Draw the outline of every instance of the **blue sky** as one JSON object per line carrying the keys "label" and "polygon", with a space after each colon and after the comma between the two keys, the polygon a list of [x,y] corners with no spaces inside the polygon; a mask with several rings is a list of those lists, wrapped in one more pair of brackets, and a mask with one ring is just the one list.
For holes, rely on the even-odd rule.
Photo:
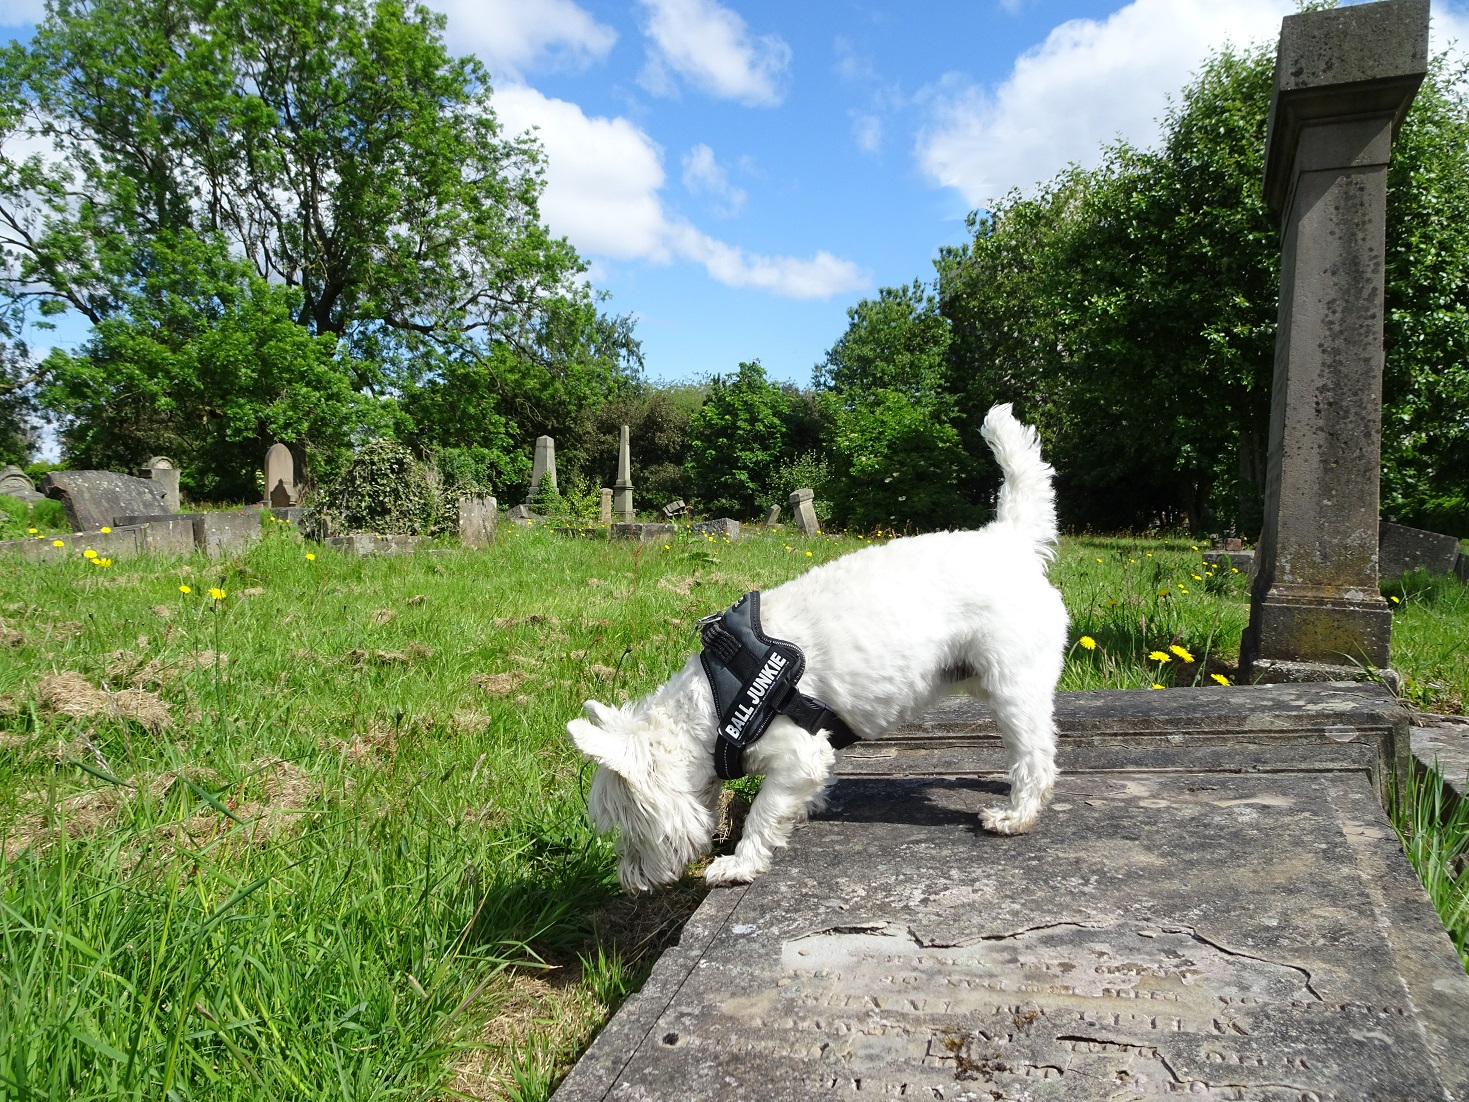
{"label": "blue sky", "polygon": [[[930,278],[937,249],[964,240],[964,215],[1012,186],[1028,187],[1073,161],[1093,164],[1101,143],[1119,136],[1147,145],[1168,102],[1212,47],[1272,38],[1293,0],[994,0],[934,5],[871,0],[808,0],[799,4],[744,0],[429,0],[446,15],[450,49],[478,55],[492,71],[497,109],[509,130],[537,127],[549,159],[543,215],[553,231],[568,236],[590,262],[593,282],[610,293],[609,310],[636,315],[650,378],[677,379],[733,369],[740,360],[759,358],[775,378],[802,383],[845,326],[845,309],[880,286]],[[1469,0],[1434,1],[1435,47],[1455,37],[1469,43]],[[0,25],[25,40],[42,9],[37,0],[0,0]],[[69,324],[35,343],[75,344],[86,331]]]}

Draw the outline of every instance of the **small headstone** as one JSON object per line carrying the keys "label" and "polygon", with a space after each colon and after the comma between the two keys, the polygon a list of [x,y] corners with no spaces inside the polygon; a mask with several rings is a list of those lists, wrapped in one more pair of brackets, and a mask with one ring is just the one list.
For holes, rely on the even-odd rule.
{"label": "small headstone", "polygon": [[1469,556],[1461,551],[1457,558],[1455,566],[1455,575],[1462,582],[1469,583]]}
{"label": "small headstone", "polygon": [[810,536],[819,533],[819,526],[813,506],[814,490],[807,488],[799,488],[790,495],[789,504],[792,510],[796,526],[803,535]]}
{"label": "small headstone", "polygon": [[19,467],[8,466],[0,470],[0,495],[8,496],[30,505],[44,499],[44,495],[37,491],[33,482]]}
{"label": "small headstone", "polygon": [[273,507],[288,507],[300,504],[300,492],[295,480],[294,459],[287,445],[278,442],[271,445],[266,452],[264,467],[265,475],[266,502]]}
{"label": "small headstone", "polygon": [[89,531],[112,525],[118,515],[153,515],[169,512],[162,489],[154,481],[108,471],[51,471],[42,478],[39,489],[49,497],[60,499],[64,505],[73,531]]}
{"label": "small headstone", "polygon": [[766,527],[773,527],[779,523],[781,509],[779,505],[772,505],[769,511],[764,522]]}
{"label": "small headstone", "polygon": [[534,520],[539,519],[532,511],[528,504],[522,504],[512,507],[507,514],[507,520],[519,526],[529,526]]}
{"label": "small headstone", "polygon": [[677,530],[674,525],[663,523],[626,523],[614,522],[609,531],[610,538],[616,540],[631,540],[643,542],[650,542],[672,538]]}
{"label": "small headstone", "polygon": [[179,481],[180,473],[173,461],[168,457],[154,456],[139,471],[140,476],[154,481],[163,493],[166,506],[169,512],[177,512],[181,505]]}
{"label": "small headstone", "polygon": [[733,542],[739,539],[741,527],[739,522],[728,517],[694,523],[690,526],[689,530],[692,535],[701,537],[712,536],[716,539],[726,539]]}
{"label": "small headstone", "polygon": [[669,519],[672,519],[683,516],[690,510],[682,499],[678,499],[665,505],[662,509],[663,514]]}
{"label": "small headstone", "polygon": [[1230,552],[1238,552],[1243,550],[1243,542],[1242,538],[1235,537],[1231,538],[1226,538],[1224,542],[1225,544],[1224,550]]}
{"label": "small headstone", "polygon": [[461,545],[466,548],[482,548],[490,545],[495,539],[498,512],[497,499],[491,495],[463,495],[459,500],[459,526]]}
{"label": "small headstone", "polygon": [[603,523],[610,523],[612,518],[612,503],[613,493],[611,488],[603,488],[600,490],[599,513],[599,521]]}
{"label": "small headstone", "polygon": [[617,478],[614,484],[614,499],[613,512],[618,523],[629,524],[635,520],[635,514],[633,498],[633,487],[630,475],[631,464],[629,426],[622,425],[620,432]]}
{"label": "small headstone", "polygon": [[552,437],[544,435],[536,438],[533,462],[533,468],[527,503],[532,502],[541,491],[543,480],[549,480],[549,491],[559,493],[557,477],[555,454],[555,443]]}
{"label": "small headstone", "polygon": [[1459,540],[1454,537],[1382,521],[1379,525],[1378,572],[1382,581],[1395,581],[1412,570],[1422,568],[1433,574],[1454,573],[1459,555]]}

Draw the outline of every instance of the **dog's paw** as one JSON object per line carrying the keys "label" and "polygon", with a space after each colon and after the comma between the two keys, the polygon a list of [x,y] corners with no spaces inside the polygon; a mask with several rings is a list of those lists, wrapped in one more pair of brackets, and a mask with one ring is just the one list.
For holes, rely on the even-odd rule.
{"label": "dog's paw", "polygon": [[749,883],[762,871],[750,862],[743,860],[737,855],[728,855],[717,858],[709,865],[704,874],[707,883],[713,886],[722,886]]}
{"label": "dog's paw", "polygon": [[1004,835],[1013,835],[1027,832],[1034,824],[1039,816],[1039,812],[1026,814],[1009,807],[985,808],[980,815],[981,825],[987,830],[993,833]]}

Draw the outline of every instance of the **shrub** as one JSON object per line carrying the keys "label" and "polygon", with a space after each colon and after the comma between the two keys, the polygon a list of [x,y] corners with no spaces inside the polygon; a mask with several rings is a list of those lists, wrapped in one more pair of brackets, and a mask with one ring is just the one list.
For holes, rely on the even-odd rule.
{"label": "shrub", "polygon": [[418,461],[406,447],[394,440],[377,439],[359,448],[341,474],[320,492],[307,524],[334,532],[365,531],[377,533],[426,535],[443,529],[443,482],[438,468]]}

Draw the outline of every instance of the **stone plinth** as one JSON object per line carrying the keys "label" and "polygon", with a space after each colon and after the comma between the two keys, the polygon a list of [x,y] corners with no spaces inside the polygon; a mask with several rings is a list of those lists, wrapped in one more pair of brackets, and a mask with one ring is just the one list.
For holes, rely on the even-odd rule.
{"label": "stone plinth", "polygon": [[1379,781],[1406,742],[1407,713],[1372,684],[1058,694],[1063,771],[1052,805],[1030,834],[1003,839],[977,829],[977,812],[1004,800],[1003,760],[985,708],[956,698],[889,738],[861,743],[837,755],[841,773],[825,812],[798,830],[770,872],[750,886],[712,891],[639,993],[627,1001],[556,1093],[556,1102],[625,1098],[779,1102],[812,1098],[1127,1099],[1177,1095],[1260,1100],[1464,1097],[1469,1088],[1469,980],[1382,812]]}
{"label": "stone plinth", "polygon": [[143,479],[108,471],[51,471],[42,478],[39,489],[49,497],[58,498],[63,502],[70,523],[76,532],[94,531],[104,526],[112,526],[116,517],[122,515],[149,515],[169,512],[165,494],[158,484],[149,479]]}
{"label": "stone plinth", "polygon": [[1331,679],[1359,664],[1387,666],[1392,616],[1378,589],[1378,538],[1386,186],[1392,139],[1426,70],[1429,0],[1388,0],[1382,3],[1303,13],[1284,19],[1276,66],[1266,157],[1265,196],[1280,216],[1282,249],[1281,290],[1273,388],[1264,528],[1258,546],[1250,625],[1241,658],[1251,679]]}
{"label": "stone plinth", "polygon": [[464,495],[459,500],[459,529],[461,545],[467,548],[483,548],[494,542],[498,518],[498,505],[495,497],[488,495]]}
{"label": "stone plinth", "polygon": [[814,491],[808,488],[801,488],[793,492],[789,497],[789,504],[791,508],[795,525],[802,535],[810,536],[819,533],[819,523],[813,507]]}
{"label": "stone plinth", "polygon": [[1459,555],[1459,540],[1455,537],[1382,521],[1379,528],[1379,573],[1382,580],[1392,581],[1415,569],[1424,569],[1433,574],[1454,573]]}
{"label": "stone plinth", "polygon": [[609,538],[615,540],[631,540],[645,542],[671,539],[676,535],[675,525],[663,523],[613,523],[609,530]]}

